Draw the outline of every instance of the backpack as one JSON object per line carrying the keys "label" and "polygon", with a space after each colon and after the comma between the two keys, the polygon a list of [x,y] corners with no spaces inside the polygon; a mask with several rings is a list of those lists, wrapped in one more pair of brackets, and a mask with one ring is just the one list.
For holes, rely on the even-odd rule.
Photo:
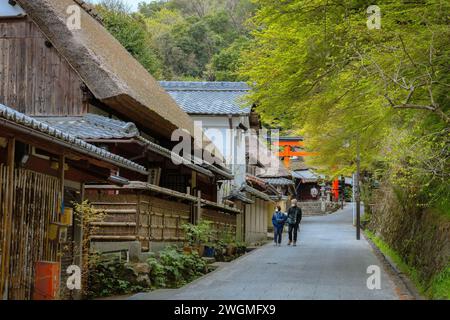
{"label": "backpack", "polygon": [[[293,225],[291,224],[296,224],[298,212],[297,207],[290,207],[288,211],[288,214],[287,223]],[[292,209],[295,212],[293,213],[292,214]]]}

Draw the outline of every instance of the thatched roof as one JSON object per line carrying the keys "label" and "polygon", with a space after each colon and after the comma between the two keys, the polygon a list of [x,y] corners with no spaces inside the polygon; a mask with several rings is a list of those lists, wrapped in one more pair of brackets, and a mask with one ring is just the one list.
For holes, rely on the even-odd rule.
{"label": "thatched roof", "polygon": [[81,9],[81,29],[71,30],[66,22],[69,17],[67,10],[70,5],[78,5],[79,0],[17,0],[19,4],[39,27],[53,45],[77,72],[96,98],[121,114],[127,115],[134,122],[153,131],[162,136],[169,137],[175,128],[185,128],[193,135],[194,124],[190,118],[164,90],[138,61],[132,57],[120,43],[87,11]]}

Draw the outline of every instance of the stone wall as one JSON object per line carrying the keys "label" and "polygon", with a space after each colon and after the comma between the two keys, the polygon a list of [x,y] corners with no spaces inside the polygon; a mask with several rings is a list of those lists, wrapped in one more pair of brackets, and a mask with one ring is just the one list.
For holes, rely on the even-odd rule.
{"label": "stone wall", "polygon": [[319,215],[334,212],[338,208],[338,204],[333,202],[328,202],[328,200],[325,204],[325,211],[323,210],[322,203],[321,201],[309,201],[305,202],[298,202],[298,206],[302,207],[302,211],[303,215]]}

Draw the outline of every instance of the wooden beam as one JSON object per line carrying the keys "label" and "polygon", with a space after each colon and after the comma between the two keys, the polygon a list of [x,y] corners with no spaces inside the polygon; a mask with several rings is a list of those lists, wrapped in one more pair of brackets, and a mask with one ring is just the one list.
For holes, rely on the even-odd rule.
{"label": "wooden beam", "polygon": [[303,146],[305,145],[303,141],[284,141],[278,140],[280,141],[275,141],[274,140],[273,145],[278,146]]}
{"label": "wooden beam", "polygon": [[7,300],[8,296],[8,286],[10,254],[11,242],[12,222],[14,189],[14,175],[15,153],[15,138],[8,138],[7,159],[7,166],[8,170],[7,174],[6,201],[6,211],[4,214],[3,226],[4,230],[3,235],[4,233],[2,253],[3,257],[2,258],[0,286],[1,291],[2,299]]}
{"label": "wooden beam", "polygon": [[295,156],[299,157],[312,156],[317,156],[318,154],[319,153],[315,152],[297,151],[280,151],[282,152],[278,152],[275,154],[279,157],[291,157]]}
{"label": "wooden beam", "polygon": [[64,171],[65,163],[65,156],[64,154],[59,157],[58,175],[60,180],[61,186],[61,191],[60,189],[61,195],[61,204],[60,208],[61,210],[61,214],[64,214],[63,210],[64,204],[64,191],[65,173],[65,169]]}

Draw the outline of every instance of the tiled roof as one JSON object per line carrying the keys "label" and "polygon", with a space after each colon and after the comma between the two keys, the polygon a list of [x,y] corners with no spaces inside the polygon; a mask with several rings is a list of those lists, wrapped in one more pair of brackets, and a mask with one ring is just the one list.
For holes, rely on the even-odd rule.
{"label": "tiled roof", "polygon": [[234,115],[249,114],[251,109],[243,99],[250,89],[246,83],[242,82],[192,82],[170,81],[161,81],[160,85],[167,91],[183,110],[189,114],[200,114],[223,115],[230,114]]}
{"label": "tiled roof", "polygon": [[320,179],[318,178],[323,178],[323,176],[317,174],[311,170],[303,170],[299,171],[292,171],[292,176],[297,179],[299,179],[304,183],[311,183],[316,182]]}
{"label": "tiled roof", "polygon": [[242,192],[237,190],[233,190],[228,196],[224,197],[224,199],[235,200],[239,200],[245,203],[249,204],[253,204],[254,202],[254,201],[246,197],[245,193]]}
{"label": "tiled roof", "polygon": [[145,174],[149,173],[144,167],[124,158],[97,147],[91,144],[87,143],[73,135],[62,131],[36,119],[30,117],[15,110],[0,104],[0,118],[5,120],[18,126],[23,126],[27,128],[53,138],[61,143],[67,145],[81,153],[87,154],[95,158],[99,158],[115,165]]}
{"label": "tiled roof", "polygon": [[240,191],[245,191],[257,197],[266,201],[272,201],[272,200],[269,195],[265,194],[265,193],[258,190],[252,187],[246,183],[245,182],[242,186]]}
{"label": "tiled roof", "polygon": [[269,184],[275,186],[279,186],[294,185],[294,182],[291,180],[286,178],[280,177],[282,178],[263,178],[264,181]]}
{"label": "tiled roof", "polygon": [[138,129],[134,123],[113,119],[98,115],[92,114],[88,114],[78,117],[40,117],[39,119],[57,129],[72,135],[78,138],[86,140],[91,139],[116,139],[135,138],[146,145],[148,149],[170,159],[176,159],[184,165],[196,171],[212,177],[214,176],[209,169],[217,169],[218,173],[227,178],[232,180],[233,176],[227,175],[218,168],[213,168],[205,165],[205,168],[196,164],[192,161],[185,159],[174,153],[170,150],[161,146],[142,137]]}
{"label": "tiled roof", "polygon": [[303,160],[297,159],[291,159],[289,166],[290,169],[294,171],[305,170],[309,169],[309,167]]}
{"label": "tiled roof", "polygon": [[87,114],[81,117],[44,117],[39,119],[55,128],[82,139],[119,139],[135,137],[139,135],[139,131],[134,123],[120,121],[93,114]]}

